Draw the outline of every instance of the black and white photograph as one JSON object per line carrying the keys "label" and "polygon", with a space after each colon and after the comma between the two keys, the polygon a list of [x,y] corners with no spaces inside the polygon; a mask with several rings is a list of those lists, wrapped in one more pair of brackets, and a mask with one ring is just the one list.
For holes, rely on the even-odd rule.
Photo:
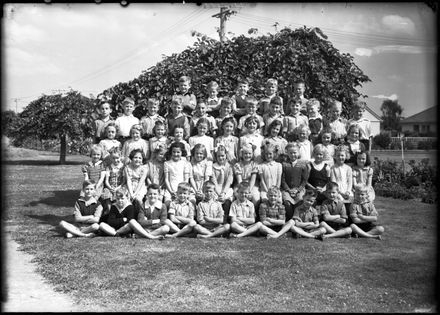
{"label": "black and white photograph", "polygon": [[153,3],[92,1],[81,3],[63,3],[49,0],[36,3],[7,3],[2,5],[2,136],[2,268],[1,311],[6,312],[230,312],[437,313],[437,189],[438,4],[434,2],[261,2]]}

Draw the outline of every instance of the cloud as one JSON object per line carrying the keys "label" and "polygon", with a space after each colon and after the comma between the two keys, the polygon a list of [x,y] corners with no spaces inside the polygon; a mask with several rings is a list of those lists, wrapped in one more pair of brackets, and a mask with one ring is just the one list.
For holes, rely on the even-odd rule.
{"label": "cloud", "polygon": [[371,56],[383,53],[391,53],[412,54],[433,53],[437,51],[435,47],[420,46],[398,45],[382,45],[380,46],[376,46],[372,48],[355,48],[355,54],[359,56],[364,56],[371,57]]}
{"label": "cloud", "polygon": [[395,34],[396,33],[404,34],[409,35],[415,35],[416,31],[415,25],[411,19],[406,17],[402,17],[398,15],[387,15],[382,18],[382,23],[386,30],[387,31]]}
{"label": "cloud", "polygon": [[355,50],[355,54],[359,56],[365,56],[369,57],[372,56],[373,52],[373,50],[372,49],[364,48],[356,48]]}
{"label": "cloud", "polygon": [[398,100],[398,96],[397,94],[393,94],[389,96],[381,95],[374,95],[370,97],[381,99],[387,99],[393,101],[394,101]]}

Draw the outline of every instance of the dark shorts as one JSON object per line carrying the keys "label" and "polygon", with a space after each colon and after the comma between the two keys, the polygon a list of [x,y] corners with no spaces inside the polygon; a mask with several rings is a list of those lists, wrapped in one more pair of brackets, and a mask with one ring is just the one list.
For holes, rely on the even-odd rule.
{"label": "dark shorts", "polygon": [[376,224],[371,222],[366,222],[368,223],[360,223],[356,224],[357,226],[365,232],[367,232],[371,230],[376,227]]}
{"label": "dark shorts", "polygon": [[330,222],[326,222],[329,226],[335,230],[339,230],[347,227],[351,225],[350,224],[347,219],[346,223],[340,223]]}

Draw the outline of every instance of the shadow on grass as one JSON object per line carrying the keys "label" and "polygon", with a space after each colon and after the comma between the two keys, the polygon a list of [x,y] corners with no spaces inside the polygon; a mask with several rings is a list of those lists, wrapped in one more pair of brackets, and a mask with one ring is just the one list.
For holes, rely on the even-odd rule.
{"label": "shadow on grass", "polygon": [[59,161],[53,160],[6,160],[2,160],[2,164],[5,165],[19,165],[40,166],[49,166],[53,165],[57,166],[64,165],[81,165],[86,163],[83,161],[67,161],[63,164],[59,164]]}
{"label": "shadow on grass", "polygon": [[27,217],[34,219],[39,220],[38,224],[44,224],[53,226],[53,229],[50,230],[59,230],[58,225],[61,220],[67,221],[71,223],[73,215],[64,215],[60,216],[51,214],[37,215],[32,214],[28,214]]}
{"label": "shadow on grass", "polygon": [[54,196],[49,197],[41,199],[37,201],[32,201],[27,204],[27,206],[35,206],[39,204],[45,204],[50,206],[59,207],[72,207],[73,210],[73,208],[75,203],[79,196],[80,192],[77,188],[76,190],[71,190],[53,191]]}

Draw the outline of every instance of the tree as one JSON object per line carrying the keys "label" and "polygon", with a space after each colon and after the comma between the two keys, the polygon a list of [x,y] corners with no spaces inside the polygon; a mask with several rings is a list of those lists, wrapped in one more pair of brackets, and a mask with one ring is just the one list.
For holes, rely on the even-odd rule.
{"label": "tree", "polygon": [[401,106],[399,105],[397,100],[393,101],[394,100],[386,100],[382,103],[381,107],[383,124],[383,128],[386,130],[400,131],[400,126],[401,114],[403,110]]}
{"label": "tree", "polygon": [[94,109],[94,103],[93,101],[77,92],[72,90],[65,95],[44,95],[32,102],[19,114],[18,125],[14,132],[14,138],[20,141],[30,136],[37,136],[40,140],[59,139],[60,143],[60,164],[65,164],[66,160],[67,146],[68,139],[73,140],[83,140],[84,138],[92,136],[92,126],[91,115]]}
{"label": "tree", "polygon": [[16,125],[18,117],[15,111],[9,110],[2,112],[1,123],[1,131],[3,135],[10,136],[13,132],[14,128],[16,128]]}
{"label": "tree", "polygon": [[260,98],[263,94],[263,87],[266,80],[272,77],[278,79],[280,96],[286,99],[293,96],[293,83],[298,80],[303,80],[307,86],[305,96],[319,99],[322,104],[322,112],[326,114],[330,99],[340,100],[343,104],[343,115],[347,118],[355,97],[363,96],[355,89],[370,80],[353,62],[353,57],[336,49],[319,28],[311,28],[304,27],[295,30],[285,28],[275,34],[270,34],[257,37],[248,37],[241,35],[223,43],[195,32],[196,40],[195,44],[178,54],[173,54],[145,71],[137,78],[128,82],[118,84],[102,92],[97,98],[109,100],[114,106],[114,116],[119,111],[118,104],[126,96],[132,96],[138,103],[150,97],[159,98],[163,109],[168,104],[178,85],[178,78],[183,75],[189,75],[192,79],[192,88],[198,98],[205,97],[205,87],[210,80],[218,81],[221,95],[233,95],[238,79],[248,79],[250,83],[250,94]]}

